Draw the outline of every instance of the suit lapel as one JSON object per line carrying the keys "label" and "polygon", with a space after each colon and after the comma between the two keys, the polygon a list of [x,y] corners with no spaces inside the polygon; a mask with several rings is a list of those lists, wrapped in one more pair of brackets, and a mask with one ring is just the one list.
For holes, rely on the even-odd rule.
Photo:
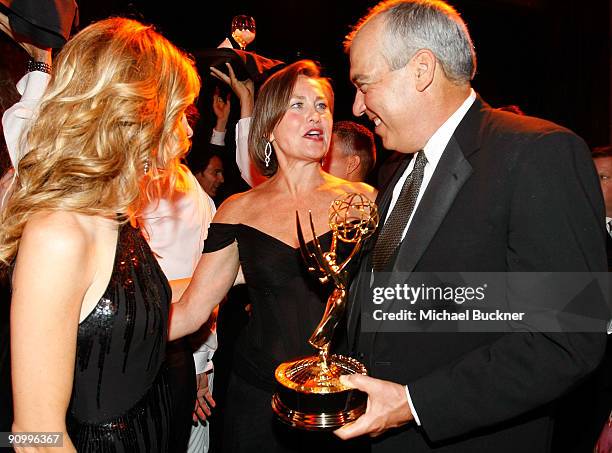
{"label": "suit lapel", "polygon": [[414,215],[404,240],[400,244],[395,258],[392,262],[391,272],[412,272],[428,246],[453,203],[457,194],[472,172],[472,167],[465,158],[455,138],[452,137],[441,158]]}
{"label": "suit lapel", "polygon": [[[454,136],[449,142],[424,193],[411,222],[405,237],[400,244],[395,255],[391,260],[392,264],[387,274],[382,276],[382,282],[377,281],[376,286],[393,287],[406,282],[407,274],[411,273],[425,252],[463,185],[468,179],[472,173],[472,167],[466,159]],[[379,331],[381,320],[372,327],[375,332]],[[387,306],[387,311],[391,312],[395,301]]]}
{"label": "suit lapel", "polygon": [[481,128],[490,107],[478,96],[454,132],[440,159],[430,182],[418,205],[404,240],[400,243],[396,255],[390,261],[388,272],[412,272],[426,250],[454,201],[458,193],[471,174],[473,169],[467,158],[480,149],[481,143]]}
{"label": "suit lapel", "polygon": [[609,271],[612,272],[612,238],[606,229],[606,244],[607,248],[608,266]]}

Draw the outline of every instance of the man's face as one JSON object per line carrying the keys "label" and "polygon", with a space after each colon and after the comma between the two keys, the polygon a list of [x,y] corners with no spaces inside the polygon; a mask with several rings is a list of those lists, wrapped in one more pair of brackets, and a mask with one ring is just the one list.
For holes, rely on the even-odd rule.
{"label": "man's face", "polygon": [[607,217],[612,217],[612,157],[601,157],[593,159],[598,173],[604,198]]}
{"label": "man's face", "polygon": [[196,174],[196,178],[206,193],[211,197],[215,197],[219,188],[224,183],[223,166],[221,159],[214,155],[210,160],[207,168],[203,171]]}
{"label": "man's face", "polygon": [[375,126],[375,133],[380,136],[386,149],[407,153],[418,151],[426,143],[426,138],[420,137],[419,130],[423,111],[418,101],[420,97],[413,81],[413,61],[411,60],[405,67],[391,71],[381,52],[380,36],[382,24],[380,20],[375,19],[360,30],[353,40],[350,50],[350,77],[357,89],[353,106],[353,112],[357,117],[365,113]]}

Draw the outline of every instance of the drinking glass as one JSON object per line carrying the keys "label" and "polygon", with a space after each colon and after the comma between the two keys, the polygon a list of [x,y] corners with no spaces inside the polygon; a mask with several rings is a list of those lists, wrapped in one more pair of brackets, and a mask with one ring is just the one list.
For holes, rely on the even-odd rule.
{"label": "drinking glass", "polygon": [[238,15],[233,17],[231,27],[231,33],[233,38],[238,44],[241,50],[243,50],[255,39],[256,29],[255,21],[253,17],[245,15]]}

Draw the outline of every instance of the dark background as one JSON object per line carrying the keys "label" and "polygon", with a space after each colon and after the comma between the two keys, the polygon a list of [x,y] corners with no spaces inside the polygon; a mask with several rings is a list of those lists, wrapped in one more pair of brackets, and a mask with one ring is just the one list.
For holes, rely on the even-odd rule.
{"label": "dark background", "polygon": [[[478,58],[478,72],[473,84],[477,92],[493,106],[517,104],[528,114],[552,120],[577,132],[592,146],[610,143],[610,0],[450,0],[466,20],[475,44]],[[175,2],[164,5],[148,0],[109,0],[102,2],[89,0],[80,2],[81,25],[114,14],[128,15],[157,25],[158,29],[178,45],[189,51],[216,46],[228,35],[232,16],[239,14],[251,14],[257,22],[257,38],[249,48],[265,56],[291,62],[301,57],[317,59],[334,82],[336,93],[336,120],[351,119],[353,89],[348,81],[348,59],[342,49],[342,41],[352,24],[377,2],[373,0],[334,1],[330,0],[287,0],[215,2],[213,10],[205,10],[213,2]]]}
{"label": "dark background", "polygon": [[[611,36],[610,31],[611,13],[610,0],[449,0],[461,13],[470,28],[478,56],[478,70],[473,84],[477,92],[493,106],[515,104],[528,114],[548,119],[574,130],[593,147],[612,143],[610,112],[611,98]],[[353,119],[351,109],[354,91],[348,80],[348,57],[343,53],[342,42],[350,27],[377,1],[373,0],[250,0],[227,2],[213,2],[193,1],[160,2],[148,0],[77,0],[80,8],[80,28],[93,21],[113,15],[123,15],[153,24],[171,40],[190,53],[217,46],[230,32],[231,18],[237,14],[251,14],[257,21],[257,38],[248,48],[268,57],[291,62],[301,58],[311,58],[321,62],[326,75],[332,78],[336,94],[335,120]],[[14,84],[24,72],[25,53],[2,34],[0,38],[0,112],[18,99]],[[210,79],[204,73],[204,89],[200,108],[203,118],[196,133],[195,150],[200,139],[206,144],[213,123],[206,99],[210,92]],[[0,152],[0,167],[6,168],[5,152]],[[232,126],[225,142],[233,143]],[[238,115],[237,101],[233,110],[233,120]]]}

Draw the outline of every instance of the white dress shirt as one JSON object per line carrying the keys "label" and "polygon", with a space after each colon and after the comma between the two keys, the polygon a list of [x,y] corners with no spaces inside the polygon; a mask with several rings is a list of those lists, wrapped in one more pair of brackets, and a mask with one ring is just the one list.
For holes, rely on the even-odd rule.
{"label": "white dress shirt", "polygon": [[12,165],[15,169],[25,150],[25,147],[20,142],[22,132],[26,127],[32,118],[37,108],[51,77],[50,75],[41,71],[33,71],[25,74],[18,82],[16,86],[18,91],[22,96],[19,101],[4,112],[2,119],[2,123],[5,139]]}
{"label": "white dress shirt", "polygon": [[216,145],[220,146],[224,146],[225,144],[225,138],[226,132],[224,131],[220,132],[213,128],[210,140],[210,143]]}
{"label": "white dress shirt", "polygon": [[145,220],[144,231],[151,249],[155,252],[157,260],[169,281],[173,280],[191,277],[199,260],[210,223],[216,211],[213,200],[205,193],[191,172],[186,171],[180,189],[176,189],[171,197],[165,197],[156,202],[150,203],[144,210],[142,214]]}
{"label": "white dress shirt", "polygon": [[248,150],[248,137],[251,125],[251,117],[246,117],[239,120],[236,125],[236,162],[240,172],[241,176],[250,187],[254,187],[266,181],[267,177],[263,176],[251,160]]}

